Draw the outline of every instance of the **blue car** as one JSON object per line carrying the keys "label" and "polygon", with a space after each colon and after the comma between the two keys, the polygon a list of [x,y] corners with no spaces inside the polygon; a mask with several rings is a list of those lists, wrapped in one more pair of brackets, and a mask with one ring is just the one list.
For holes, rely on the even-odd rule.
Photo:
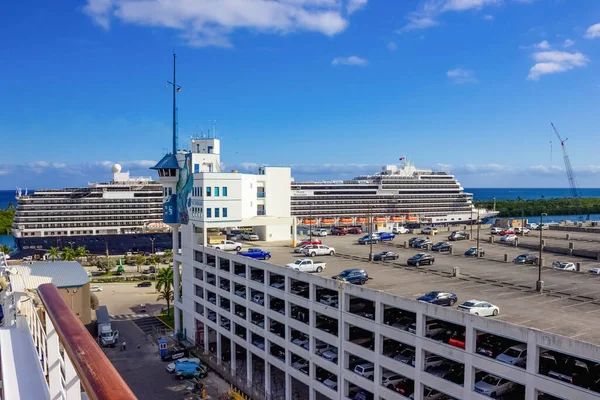
{"label": "blue car", "polygon": [[343,271],[338,275],[331,277],[334,279],[342,280],[352,284],[356,284],[363,285],[370,279],[366,271],[361,269],[348,269]]}
{"label": "blue car", "polygon": [[395,234],[386,232],[381,232],[383,233],[379,233],[379,237],[381,241],[390,241],[394,239],[395,238]]}
{"label": "blue car", "polygon": [[238,255],[242,255],[243,256],[252,258],[257,259],[267,260],[271,258],[271,253],[267,251],[264,251],[258,248],[251,248],[247,250],[249,251],[243,251],[237,252]]}
{"label": "blue car", "polygon": [[457,302],[457,298],[456,294],[450,292],[438,291],[429,292],[429,293],[416,299],[420,301],[443,306],[453,306]]}
{"label": "blue car", "polygon": [[367,235],[364,236],[358,239],[358,243],[361,244],[367,244],[371,243],[375,244],[379,243],[380,239],[380,236],[377,234],[372,234],[371,236]]}

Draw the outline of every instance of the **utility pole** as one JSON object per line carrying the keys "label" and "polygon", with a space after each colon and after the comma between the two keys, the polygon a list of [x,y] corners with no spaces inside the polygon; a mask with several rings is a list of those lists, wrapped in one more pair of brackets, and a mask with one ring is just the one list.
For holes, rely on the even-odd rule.
{"label": "utility pole", "polygon": [[310,204],[309,221],[309,236],[311,243],[312,241],[312,217],[312,204]]}
{"label": "utility pole", "polygon": [[154,254],[155,253],[154,248],[154,242],[156,238],[152,237],[150,238],[152,246],[151,249],[151,254]]}
{"label": "utility pole", "polygon": [[372,244],[373,246],[372,237],[373,233],[372,230],[373,222],[372,207],[370,204],[369,208],[369,212],[367,220],[369,224],[368,228],[369,236],[369,248],[370,248],[369,252],[369,256],[368,259],[370,263],[373,259],[373,249]]}
{"label": "utility pole", "polygon": [[469,239],[472,240],[473,238],[473,205],[471,208],[470,225],[470,235]]}
{"label": "utility pole", "polygon": [[476,250],[477,258],[481,257],[480,250],[480,210],[478,207],[477,212],[477,233]]}
{"label": "utility pole", "polygon": [[536,291],[542,293],[543,289],[542,272],[542,261],[543,239],[543,217],[549,215],[546,213],[541,213],[540,216],[540,242],[539,247],[538,270],[538,279],[536,283]]}

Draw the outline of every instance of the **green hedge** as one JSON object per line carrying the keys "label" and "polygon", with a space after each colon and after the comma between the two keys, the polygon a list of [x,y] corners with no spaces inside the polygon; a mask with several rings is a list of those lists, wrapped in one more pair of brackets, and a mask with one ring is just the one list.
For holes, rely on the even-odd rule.
{"label": "green hedge", "polygon": [[126,282],[134,282],[147,281],[152,280],[151,278],[143,275],[137,275],[133,276],[107,276],[91,277],[90,281],[93,283],[105,283]]}
{"label": "green hedge", "polygon": [[[600,198],[583,198],[579,199],[573,198],[558,198],[546,199],[524,200],[518,198],[514,200],[496,200],[496,211],[499,211],[499,217],[537,216],[544,212],[550,215],[579,215],[596,214],[600,213]],[[493,200],[483,201],[474,202],[476,206],[491,209],[495,206]]]}

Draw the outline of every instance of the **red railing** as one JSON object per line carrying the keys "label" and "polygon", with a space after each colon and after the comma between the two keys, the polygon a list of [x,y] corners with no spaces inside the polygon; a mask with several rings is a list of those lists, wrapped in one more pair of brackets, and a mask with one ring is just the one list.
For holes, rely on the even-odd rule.
{"label": "red railing", "polygon": [[69,307],[61,296],[55,284],[41,284],[38,289],[38,293],[45,308],[45,312],[52,322],[65,351],[70,359],[75,369],[86,394],[91,400],[128,400],[137,398],[106,356],[80,320]]}

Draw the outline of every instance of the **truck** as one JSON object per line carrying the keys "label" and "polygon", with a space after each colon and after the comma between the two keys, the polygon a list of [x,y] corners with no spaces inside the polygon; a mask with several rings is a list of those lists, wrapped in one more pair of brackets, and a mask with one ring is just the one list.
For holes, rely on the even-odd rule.
{"label": "truck", "polygon": [[293,269],[297,271],[306,272],[315,272],[319,273],[323,271],[326,267],[326,263],[322,262],[315,262],[310,259],[298,259],[293,263],[288,263],[284,267]]}
{"label": "truck", "polygon": [[228,240],[222,240],[220,243],[212,245],[215,249],[225,251],[241,251],[242,247],[242,244],[234,241]]}
{"label": "truck", "polygon": [[262,249],[256,248],[251,248],[247,250],[249,251],[243,251],[245,252],[238,251],[237,254],[243,256],[258,259],[268,260],[271,256],[270,252],[261,250]]}
{"label": "truck", "polygon": [[115,347],[118,342],[119,338],[119,334],[118,330],[112,330],[110,315],[108,313],[106,306],[100,306],[96,312],[98,332],[98,336],[100,344],[105,347],[108,346]]}

